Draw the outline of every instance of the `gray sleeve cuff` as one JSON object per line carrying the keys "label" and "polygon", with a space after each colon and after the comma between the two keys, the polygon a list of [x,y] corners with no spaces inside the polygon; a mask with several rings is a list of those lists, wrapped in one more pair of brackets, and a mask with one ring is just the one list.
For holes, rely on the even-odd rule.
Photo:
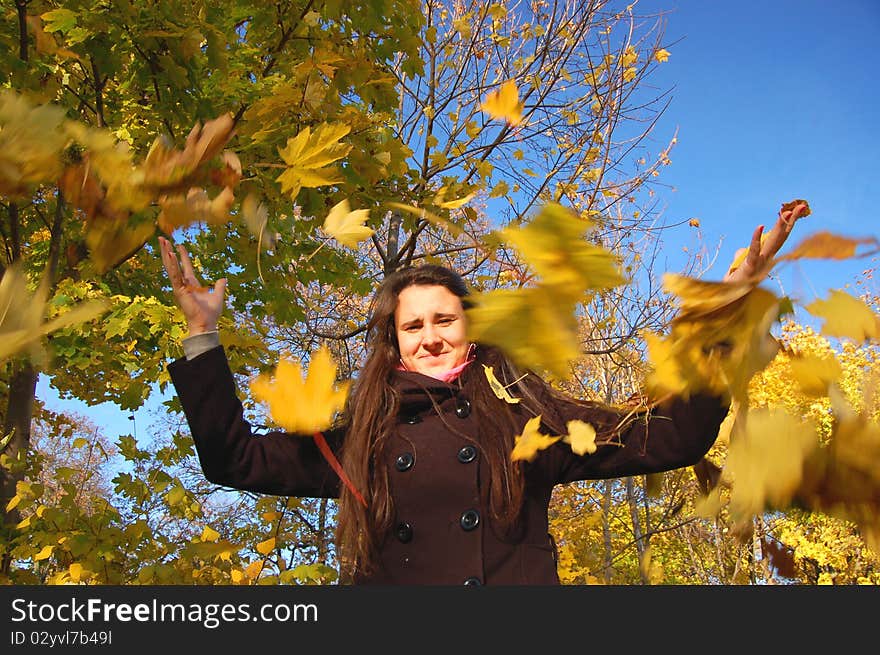
{"label": "gray sleeve cuff", "polygon": [[187,360],[191,360],[200,355],[220,345],[219,331],[216,330],[208,332],[202,333],[184,338],[182,344],[185,356]]}

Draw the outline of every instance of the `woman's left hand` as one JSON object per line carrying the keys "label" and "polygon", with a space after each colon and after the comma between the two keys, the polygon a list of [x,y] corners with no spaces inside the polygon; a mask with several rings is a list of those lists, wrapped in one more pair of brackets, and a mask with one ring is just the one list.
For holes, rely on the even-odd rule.
{"label": "woman's left hand", "polygon": [[[810,213],[809,207],[806,201],[795,201],[794,206],[788,208],[791,203],[784,204],[780,211],[777,221],[768,234],[762,239],[764,226],[760,224],[753,234],[751,242],[744,259],[739,266],[728,271],[722,280],[724,282],[743,282],[763,277],[768,272],[774,256],[786,241],[793,228],[796,221]],[[741,249],[736,253],[738,258],[745,249]]]}

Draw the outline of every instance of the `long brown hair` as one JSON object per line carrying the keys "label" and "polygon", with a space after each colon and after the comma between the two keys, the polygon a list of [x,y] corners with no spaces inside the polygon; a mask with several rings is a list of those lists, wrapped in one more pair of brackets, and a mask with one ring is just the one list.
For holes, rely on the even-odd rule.
{"label": "long brown hair", "polygon": [[[372,299],[367,330],[368,353],[366,362],[355,380],[341,420],[348,428],[341,456],[343,466],[354,486],[364,495],[368,506],[364,507],[345,486],[341,490],[337,520],[337,549],[343,581],[351,580],[357,574],[369,574],[378,564],[378,551],[394,521],[394,508],[389,489],[388,472],[381,464],[383,451],[397,426],[400,397],[392,381],[400,362],[395,321],[399,293],[411,286],[442,286],[460,298],[465,309],[469,307],[467,283],[456,272],[439,265],[427,264],[395,271],[385,279]],[[543,412],[551,399],[593,405],[561,396],[534,373],[522,372],[497,348],[478,344],[474,352],[475,361],[463,371],[459,381],[471,402],[473,412],[478,419],[478,437],[474,444],[486,460],[490,472],[489,493],[492,528],[509,535],[516,531],[524,492],[523,463],[510,457],[521,424],[508,404],[494,396],[481,365],[492,366],[497,379],[523,400],[519,410],[535,415]],[[546,429],[556,434],[564,434],[564,426],[557,425],[552,412],[544,412],[541,417]]]}

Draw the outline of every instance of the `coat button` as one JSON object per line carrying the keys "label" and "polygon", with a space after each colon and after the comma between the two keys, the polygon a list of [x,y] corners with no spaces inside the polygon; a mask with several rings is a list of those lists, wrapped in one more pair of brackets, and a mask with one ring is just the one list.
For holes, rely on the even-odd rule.
{"label": "coat button", "polygon": [[473,462],[477,455],[477,451],[475,447],[471,445],[466,445],[459,450],[457,454],[458,461],[462,463],[468,463]]}
{"label": "coat button", "polygon": [[456,399],[455,414],[460,418],[465,418],[470,415],[471,409],[471,404],[466,398],[460,397]]}
{"label": "coat button", "polygon": [[403,543],[407,543],[411,541],[413,536],[413,531],[411,525],[405,522],[400,522],[396,527],[396,535],[399,541]]}
{"label": "coat button", "polygon": [[403,422],[412,425],[421,422],[421,418],[418,414],[410,416],[403,417]]}
{"label": "coat button", "polygon": [[478,586],[482,585],[482,584],[481,580],[477,577],[469,577],[462,583],[465,585],[469,585]]}
{"label": "coat button", "polygon": [[466,531],[474,530],[479,525],[480,516],[478,511],[472,509],[466,511],[461,515],[460,522],[461,527]]}
{"label": "coat button", "polygon": [[397,457],[395,464],[396,469],[401,472],[406,471],[413,467],[414,461],[414,457],[410,452],[405,452]]}

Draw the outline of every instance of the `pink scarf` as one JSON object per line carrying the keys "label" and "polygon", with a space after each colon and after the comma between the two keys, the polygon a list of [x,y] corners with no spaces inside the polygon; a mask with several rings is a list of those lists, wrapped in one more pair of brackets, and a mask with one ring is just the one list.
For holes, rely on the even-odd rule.
{"label": "pink scarf", "polygon": [[[431,377],[447,383],[451,382],[458,378],[465,369],[475,358],[475,347],[472,343],[468,351],[465,362],[453,368],[443,372],[435,374],[424,374]],[[401,360],[400,366],[398,366],[398,370],[404,371],[408,370]]]}

